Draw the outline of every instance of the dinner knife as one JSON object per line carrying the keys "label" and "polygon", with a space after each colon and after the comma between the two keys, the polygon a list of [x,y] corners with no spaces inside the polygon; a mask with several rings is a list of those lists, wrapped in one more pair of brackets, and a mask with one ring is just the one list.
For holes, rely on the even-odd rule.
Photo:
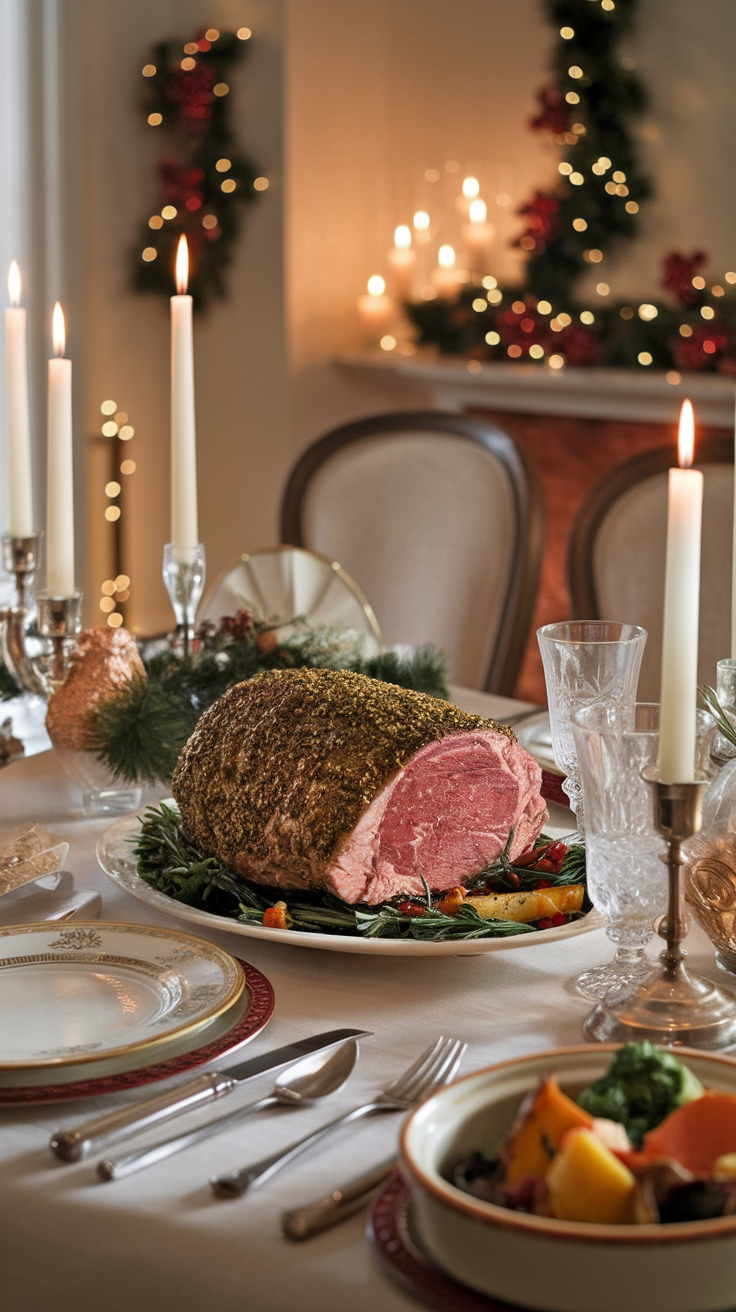
{"label": "dinner knife", "polygon": [[80,1160],[96,1149],[129,1137],[183,1112],[198,1108],[232,1091],[258,1076],[275,1071],[311,1054],[337,1046],[349,1040],[370,1036],[372,1032],[353,1028],[346,1028],[323,1032],[270,1051],[220,1071],[208,1072],[169,1091],[84,1122],[73,1130],[56,1130],[50,1141],[51,1150],[61,1161],[72,1162]]}
{"label": "dinner knife", "polygon": [[316,1202],[283,1212],[281,1218],[282,1232],[286,1238],[296,1241],[302,1241],[340,1223],[368,1205],[398,1163],[394,1155],[377,1166],[337,1188]]}

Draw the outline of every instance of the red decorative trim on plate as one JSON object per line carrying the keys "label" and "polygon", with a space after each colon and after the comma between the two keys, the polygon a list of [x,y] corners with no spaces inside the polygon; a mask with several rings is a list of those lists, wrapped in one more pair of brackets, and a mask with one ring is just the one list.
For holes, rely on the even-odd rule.
{"label": "red decorative trim on plate", "polygon": [[463,1286],[434,1266],[413,1240],[410,1227],[409,1212],[411,1197],[409,1187],[398,1169],[390,1177],[370,1208],[366,1228],[367,1237],[372,1244],[384,1272],[414,1297],[443,1312],[523,1312],[517,1305],[511,1305]]}
{"label": "red decorative trim on plate", "polygon": [[229,1053],[256,1035],[266,1026],[274,1011],[275,997],[271,983],[258,969],[241,960],[251,998],[251,1005],[236,1027],[203,1047],[148,1067],[119,1074],[70,1083],[35,1087],[0,1088],[0,1106],[63,1101],[100,1096],[142,1086],[193,1070]]}

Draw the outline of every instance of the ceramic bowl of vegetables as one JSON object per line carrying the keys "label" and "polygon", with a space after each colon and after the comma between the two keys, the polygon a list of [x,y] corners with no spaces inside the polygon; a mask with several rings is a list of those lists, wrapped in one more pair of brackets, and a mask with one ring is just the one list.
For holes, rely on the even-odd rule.
{"label": "ceramic bowl of vegetables", "polygon": [[412,1190],[412,1222],[427,1256],[453,1278],[486,1295],[539,1312],[718,1312],[736,1308],[736,1060],[684,1049],[663,1050],[646,1043],[565,1048],[511,1060],[459,1080],[422,1104],[407,1120],[401,1138],[402,1167]]}

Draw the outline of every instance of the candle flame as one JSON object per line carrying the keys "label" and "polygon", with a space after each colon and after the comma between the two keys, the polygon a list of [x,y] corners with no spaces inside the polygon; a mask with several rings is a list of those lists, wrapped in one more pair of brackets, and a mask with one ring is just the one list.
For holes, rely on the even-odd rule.
{"label": "candle flame", "polygon": [[52,336],[54,353],[58,357],[63,357],[65,352],[65,323],[63,311],[59,302],[57,301],[54,306],[52,321]]}
{"label": "candle flame", "polygon": [[452,268],[455,264],[455,252],[453,247],[447,243],[440,246],[438,253],[438,264],[444,268]]}
{"label": "candle flame", "polygon": [[368,293],[372,296],[381,296],[385,291],[386,287],[385,280],[379,275],[372,275],[367,282],[367,287]]}
{"label": "candle flame", "polygon": [[409,248],[412,243],[411,229],[407,225],[400,225],[395,229],[394,238],[394,243],[397,248]]}
{"label": "candle flame", "polygon": [[14,259],[10,266],[8,276],[8,290],[10,302],[12,306],[17,306],[20,304],[21,290],[21,277],[19,267]]}
{"label": "candle flame", "polygon": [[685,399],[682,404],[679,423],[678,444],[678,463],[681,468],[688,468],[692,465],[694,456],[694,416],[692,404],[689,399]]}
{"label": "candle flame", "polygon": [[469,218],[472,223],[484,223],[487,216],[487,207],[485,202],[481,199],[474,199],[469,206]]}
{"label": "candle flame", "polygon": [[183,233],[179,239],[176,258],[176,280],[177,292],[182,295],[186,294],[188,285],[189,263],[189,256],[187,240]]}

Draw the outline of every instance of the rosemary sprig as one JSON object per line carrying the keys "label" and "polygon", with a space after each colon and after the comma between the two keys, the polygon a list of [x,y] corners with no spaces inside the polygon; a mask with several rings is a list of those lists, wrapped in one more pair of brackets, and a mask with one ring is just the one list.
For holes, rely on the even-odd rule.
{"label": "rosemary sprig", "polygon": [[713,718],[720,733],[732,744],[736,747],[736,727],[730,716],[721,705],[716,692],[713,688],[707,685],[698,687],[698,703],[701,708],[709,712]]}

